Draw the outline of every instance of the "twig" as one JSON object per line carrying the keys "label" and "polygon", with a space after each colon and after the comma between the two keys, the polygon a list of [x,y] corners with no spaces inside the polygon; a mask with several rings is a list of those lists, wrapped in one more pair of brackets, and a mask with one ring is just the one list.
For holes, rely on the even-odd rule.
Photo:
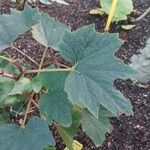
{"label": "twig", "polygon": [[0,55],[0,59],[6,60],[7,61],[11,63],[15,62],[11,59],[7,57]]}
{"label": "twig", "polygon": [[[23,112],[16,111],[12,109],[12,106],[10,109],[10,113],[14,113],[15,115],[24,116],[26,112],[23,111]],[[35,107],[31,107],[28,112],[28,114],[33,112],[35,110],[32,110],[36,107],[34,106]]]}
{"label": "twig", "polygon": [[142,20],[150,11],[150,6],[141,16],[134,20],[137,21],[135,22]]}
{"label": "twig", "polygon": [[21,128],[24,128],[25,126],[25,125],[27,118],[28,113],[31,105],[31,101],[29,100],[26,111],[23,122],[22,123]]}
{"label": "twig", "polygon": [[47,52],[48,48],[45,48],[44,52],[43,53],[41,61],[39,66],[39,70],[41,70],[43,65],[44,60]]}
{"label": "twig", "polygon": [[38,104],[32,99],[31,100],[32,104],[36,107],[39,108]]}
{"label": "twig", "polygon": [[[61,67],[65,68],[69,68],[70,67],[64,64],[60,63],[59,62],[59,61],[57,57],[53,54],[51,48],[49,51],[51,58],[52,56],[53,64],[58,66]],[[44,66],[48,65],[50,64],[47,64]]]}
{"label": "twig", "polygon": [[0,68],[0,74],[1,76],[10,78],[16,80],[18,80],[18,76],[16,74],[12,74],[7,72]]}
{"label": "twig", "polygon": [[56,65],[57,65],[64,68],[68,68],[70,67],[64,64],[62,64],[58,62]]}
{"label": "twig", "polygon": [[23,52],[18,48],[16,46],[12,45],[10,46],[18,52],[29,60],[37,66],[39,66],[39,64],[33,59]]}
{"label": "twig", "polygon": [[31,104],[31,99],[33,98],[34,94],[34,92],[32,92],[30,98],[29,96],[27,108],[25,114],[21,127],[21,128],[25,128],[25,124],[27,119],[28,114]]}

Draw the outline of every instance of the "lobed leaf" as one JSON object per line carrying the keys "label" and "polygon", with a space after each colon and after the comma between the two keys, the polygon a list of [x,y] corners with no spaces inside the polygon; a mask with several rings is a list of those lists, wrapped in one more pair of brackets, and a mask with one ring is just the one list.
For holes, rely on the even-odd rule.
{"label": "lobed leaf", "polygon": [[42,114],[45,115],[49,123],[52,123],[53,121],[54,120],[59,123],[65,126],[69,126],[71,123],[71,110],[72,106],[70,102],[67,97],[67,95],[64,91],[63,89],[65,80],[68,73],[59,73],[55,72],[57,73],[46,73],[40,74],[41,81],[43,84],[43,86],[47,88],[47,93],[40,97],[40,99],[39,106],[41,115]]}
{"label": "lobed leaf", "polygon": [[94,116],[86,109],[82,112],[82,128],[84,132],[85,130],[86,134],[87,134],[91,137],[94,142],[98,145],[102,144],[105,138],[106,131],[110,133],[112,129],[112,127],[108,119],[108,117],[112,117],[113,115],[106,109],[102,106],[100,106],[99,118],[98,119]]}
{"label": "lobed leaf", "polygon": [[120,48],[121,43],[116,34],[104,33],[97,33],[93,25],[92,26],[88,26],[71,33],[71,32],[66,31],[60,44],[59,47],[64,58],[71,62],[74,67],[66,78],[65,89],[69,97],[73,104],[78,104],[82,106],[87,108],[97,119],[98,117],[100,104],[112,113],[116,115],[122,113],[132,114],[132,108],[131,103],[127,100],[117,91],[113,87],[113,83],[116,78],[124,78],[128,77],[134,73],[130,68],[119,61],[113,55],[116,50]]}
{"label": "lobed leaf", "polygon": [[17,102],[21,100],[20,99],[18,95],[12,96],[8,95],[8,94],[12,89],[14,86],[15,81],[14,80],[3,77],[0,77],[0,108],[7,107],[5,106],[12,105]]}
{"label": "lobed leaf", "polygon": [[11,149],[16,150],[20,150],[21,147],[21,150],[42,150],[45,146],[46,145],[53,145],[53,139],[51,134],[47,123],[39,118],[40,117],[32,117],[27,124],[25,128],[21,128],[20,126],[13,124],[1,125],[0,128],[0,146],[2,150],[9,150]]}
{"label": "lobed leaf", "polygon": [[3,50],[11,45],[18,36],[24,33],[30,29],[33,25],[37,24],[39,16],[38,10],[35,8],[36,9],[32,9],[30,6],[26,5],[25,9],[22,11],[18,11],[14,9],[11,10],[11,14],[8,14],[0,15],[0,47],[0,51]]}
{"label": "lobed leaf", "polygon": [[45,13],[44,13],[42,14],[41,15],[40,20],[38,24],[32,27],[32,32],[33,38],[46,47],[50,47],[56,50],[60,50],[58,48],[58,44],[59,44],[61,40],[65,30],[70,30],[67,26],[57,21],[53,18],[49,17],[49,15]]}

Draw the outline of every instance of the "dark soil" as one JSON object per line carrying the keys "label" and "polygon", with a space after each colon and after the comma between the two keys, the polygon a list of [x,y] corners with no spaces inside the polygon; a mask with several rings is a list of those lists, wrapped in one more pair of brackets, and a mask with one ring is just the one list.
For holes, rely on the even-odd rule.
{"label": "dark soil", "polygon": [[[133,106],[134,116],[128,116],[122,115],[117,118],[111,118],[110,120],[114,128],[112,133],[106,133],[106,139],[103,144],[103,145],[97,148],[89,137],[79,128],[79,134],[75,138],[84,145],[84,150],[141,150],[150,150],[150,86],[146,84],[143,88],[133,84],[130,80],[124,81],[119,79],[115,81],[115,85],[117,89],[121,91],[126,97],[130,99]],[[64,6],[57,4],[53,4],[49,6],[38,4],[38,7],[43,11],[63,22],[68,25],[74,30],[81,27],[95,22],[97,31],[102,32],[104,28],[106,20],[106,17],[97,16],[93,16],[89,15],[89,10],[100,5],[96,0],[67,0],[71,4],[68,6]],[[146,41],[150,36],[150,13],[145,18],[138,22],[136,22],[136,26],[132,30],[128,31],[121,29],[121,24],[125,23],[126,24],[131,23],[130,19],[133,19],[137,17],[145,11],[150,5],[150,0],[133,0],[136,12],[130,15],[128,20],[111,26],[110,32],[119,32],[121,38],[126,41],[121,48],[116,54],[116,56],[122,59],[126,62],[129,62],[130,58],[133,54],[138,54],[140,49],[144,47]],[[44,48],[44,47],[39,44],[30,36],[30,31],[17,39],[15,45],[25,52],[27,54],[33,58],[38,62],[41,58]],[[57,61],[61,63],[67,63],[59,57],[58,57],[56,53],[51,50],[50,49],[45,62],[46,63]],[[55,137],[56,141],[56,146],[58,150],[64,150],[64,145],[62,141],[54,127],[52,127],[53,133]],[[13,6],[8,0],[4,0],[0,5],[0,11],[3,13],[9,13],[9,8]],[[11,56],[18,59],[19,57],[22,61],[27,60],[15,51],[9,48],[7,49]],[[34,67],[32,63],[29,63]]]}

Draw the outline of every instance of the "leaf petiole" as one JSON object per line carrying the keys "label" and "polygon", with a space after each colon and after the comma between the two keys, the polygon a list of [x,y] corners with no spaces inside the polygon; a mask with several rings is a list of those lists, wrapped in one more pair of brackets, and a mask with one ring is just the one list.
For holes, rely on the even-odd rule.
{"label": "leaf petiole", "polygon": [[49,69],[35,70],[29,70],[24,73],[27,74],[35,73],[48,72],[70,72],[74,67],[70,68],[63,68],[65,69],[60,68],[56,69],[58,68],[53,69]]}

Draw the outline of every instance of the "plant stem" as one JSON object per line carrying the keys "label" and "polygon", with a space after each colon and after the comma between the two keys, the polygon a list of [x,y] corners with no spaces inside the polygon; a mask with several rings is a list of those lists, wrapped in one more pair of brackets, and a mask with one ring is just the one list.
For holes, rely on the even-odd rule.
{"label": "plant stem", "polygon": [[27,108],[25,114],[21,127],[21,128],[25,128],[25,124],[27,119],[28,113],[30,109],[31,103],[32,103],[31,99],[33,99],[34,94],[35,94],[33,90],[29,97],[28,102]]}
{"label": "plant stem", "polygon": [[63,69],[59,68],[58,69],[54,68],[56,69],[49,69],[35,70],[29,70],[24,73],[27,74],[36,73],[47,72],[69,72],[74,68],[67,68]]}
{"label": "plant stem", "polygon": [[13,60],[7,57],[3,56],[0,55],[0,59],[6,60],[7,61],[11,63],[13,63]]}
{"label": "plant stem", "polygon": [[39,67],[39,72],[41,70],[43,65],[44,59],[46,55],[48,48],[46,47],[43,53],[41,61]]}
{"label": "plant stem", "polygon": [[39,64],[33,59],[23,52],[18,48],[16,46],[12,45],[10,46],[18,52],[29,60],[37,66],[39,66]]}
{"label": "plant stem", "polygon": [[135,21],[139,21],[145,17],[150,11],[150,6],[142,15],[135,20]]}
{"label": "plant stem", "polygon": [[39,108],[38,104],[32,99],[31,100],[32,104],[37,108]]}
{"label": "plant stem", "polygon": [[23,122],[21,126],[22,129],[23,127],[24,129],[25,125],[26,122],[29,109],[30,109],[31,103],[30,98],[29,100],[26,111]]}
{"label": "plant stem", "polygon": [[112,21],[116,8],[117,2],[117,0],[112,0],[112,4],[111,7],[108,18],[105,29],[103,30],[105,31],[109,31],[110,25]]}

